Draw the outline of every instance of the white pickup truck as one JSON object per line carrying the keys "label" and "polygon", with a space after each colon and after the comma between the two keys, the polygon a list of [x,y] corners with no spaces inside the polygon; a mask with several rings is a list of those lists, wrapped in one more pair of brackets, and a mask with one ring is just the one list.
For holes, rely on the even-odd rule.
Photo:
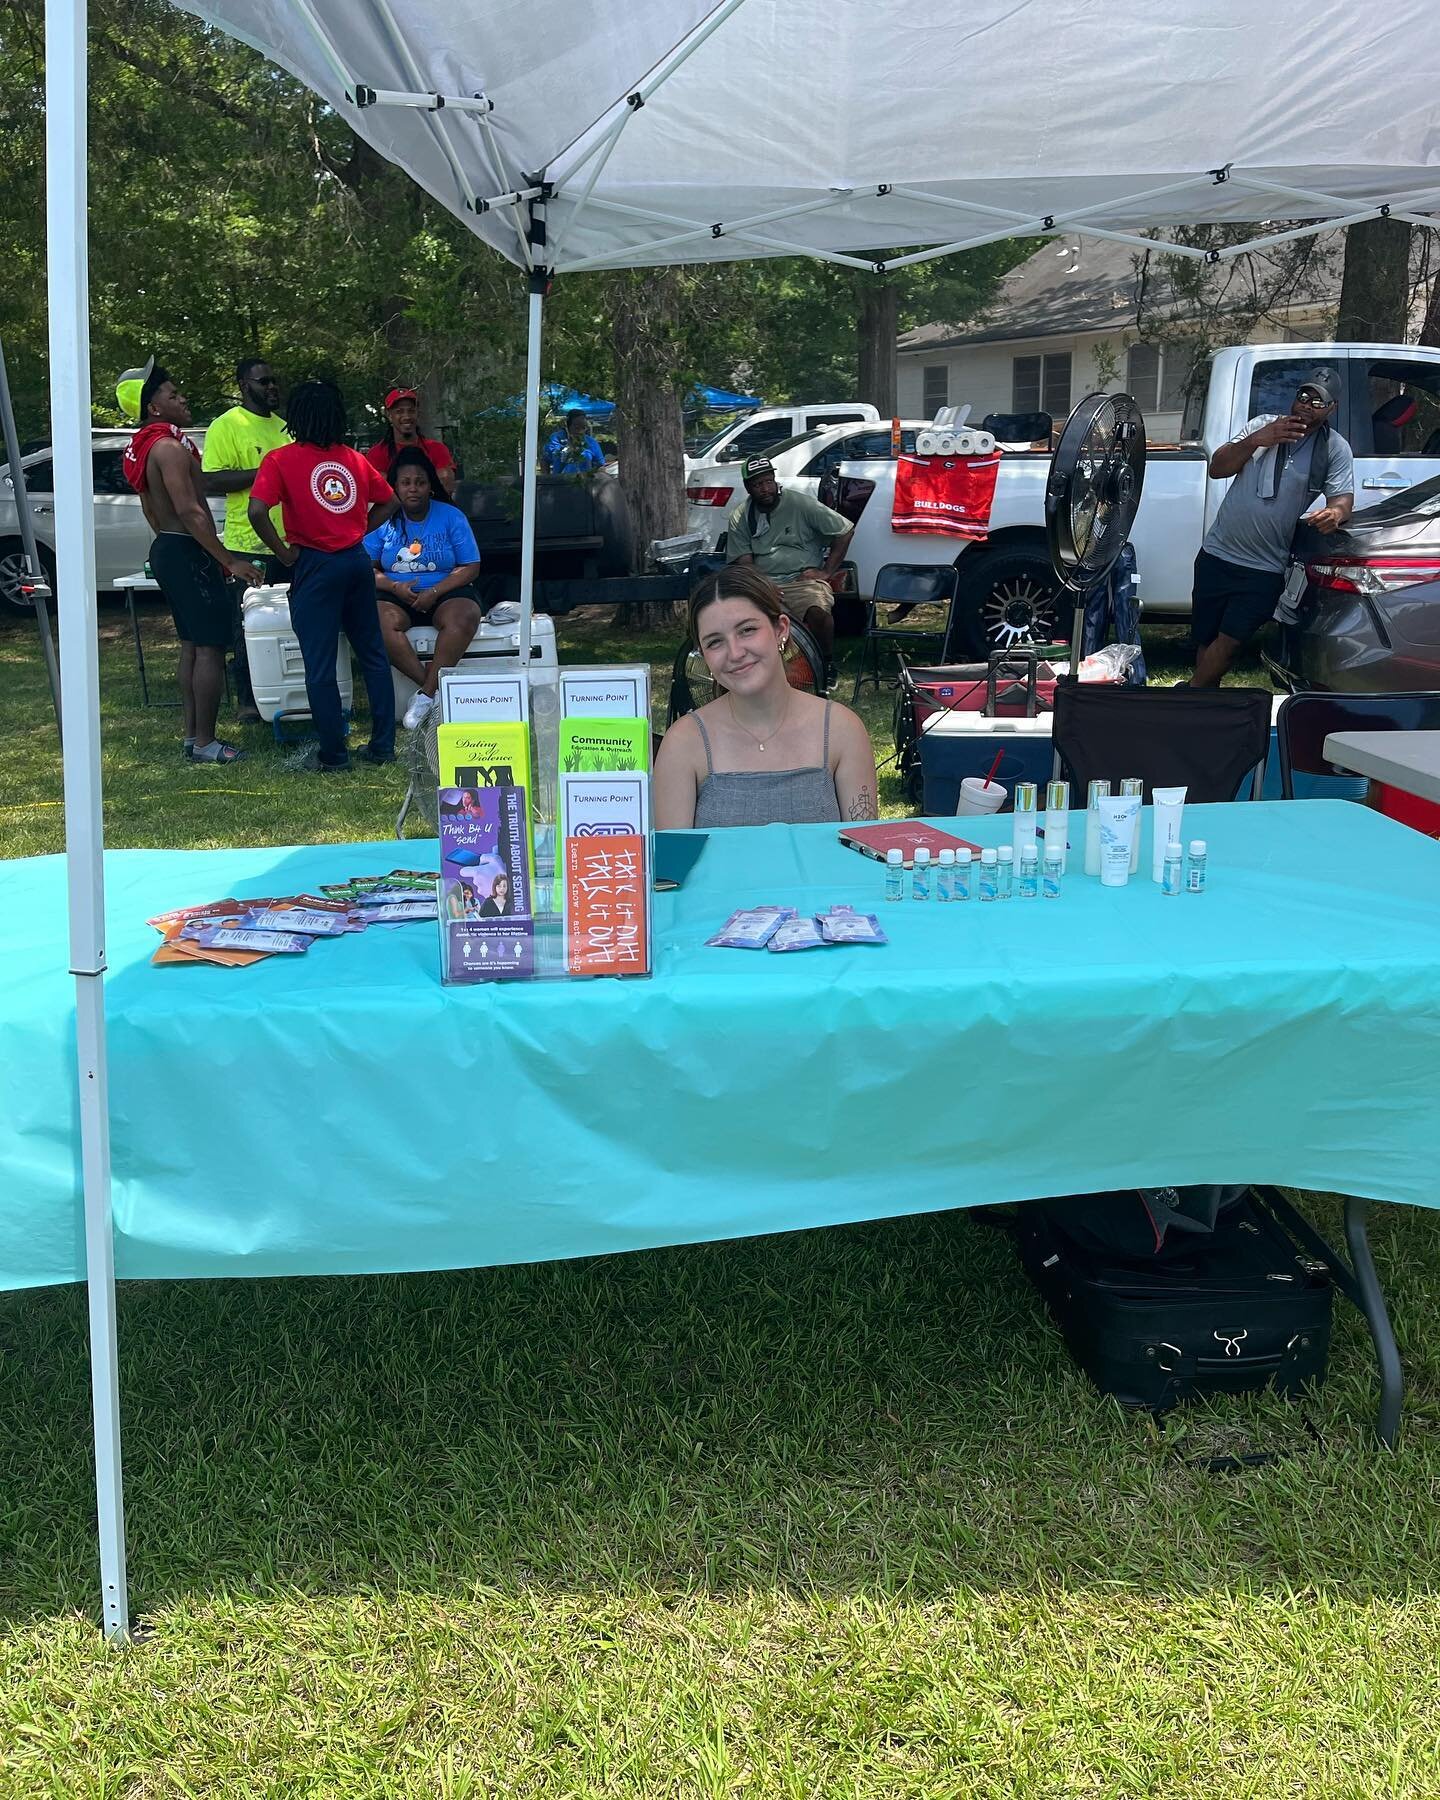
{"label": "white pickup truck", "polygon": [[[1149,445],[1143,495],[1132,533],[1146,615],[1185,617],[1189,614],[1193,560],[1229,484],[1208,479],[1207,458],[1256,414],[1286,412],[1306,372],[1318,366],[1333,371],[1341,397],[1333,423],[1355,452],[1357,510],[1440,472],[1440,349],[1388,344],[1291,344],[1222,348],[1193,386],[1177,444]],[[1008,451],[1001,461],[987,542],[967,545],[941,535],[896,534],[891,527],[895,463],[872,458],[857,437],[858,460],[844,458],[845,433],[828,431],[818,438],[798,483],[814,490],[831,474],[825,495],[858,522],[850,551],[861,595],[872,593],[876,573],[884,564],[954,562],[961,576],[951,654],[980,657],[989,648],[1065,635],[1043,528],[1043,500],[1050,458],[1045,450]]]}

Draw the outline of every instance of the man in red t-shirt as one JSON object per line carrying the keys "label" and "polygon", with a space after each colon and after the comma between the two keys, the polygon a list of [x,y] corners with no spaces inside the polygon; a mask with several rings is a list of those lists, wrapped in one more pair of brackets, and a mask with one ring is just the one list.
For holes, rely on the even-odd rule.
{"label": "man in red t-shirt", "polygon": [[[304,663],[307,694],[319,741],[317,767],[324,773],[350,765],[335,665],[342,628],[361,665],[371,710],[371,738],[360,756],[373,763],[394,759],[395,715],[393,683],[378,614],[373,565],[361,542],[366,532],[392,516],[397,504],[390,486],[365,457],[344,442],[347,426],[342,398],[332,383],[313,381],[300,384],[291,395],[286,423],[295,442],[270,451],[257,468],[247,509],[249,522],[272,555],[291,570],[290,613]],[[270,518],[270,508],[279,504],[287,543],[283,543]]]}
{"label": "man in red t-shirt", "polygon": [[390,467],[399,448],[418,447],[424,450],[440,478],[447,498],[454,493],[456,472],[452,455],[442,442],[422,435],[418,420],[418,399],[415,389],[396,387],[388,392],[384,401],[387,429],[385,435],[365,452],[367,459],[388,480]]}

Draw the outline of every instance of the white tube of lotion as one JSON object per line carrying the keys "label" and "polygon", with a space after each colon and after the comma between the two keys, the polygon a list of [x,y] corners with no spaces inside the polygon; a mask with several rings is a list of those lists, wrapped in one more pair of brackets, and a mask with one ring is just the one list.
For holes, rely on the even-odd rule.
{"label": "white tube of lotion", "polygon": [[1127,885],[1130,871],[1131,851],[1138,825],[1142,797],[1136,795],[1101,797],[1098,803],[1100,824],[1101,884],[1114,887]]}
{"label": "white tube of lotion", "polygon": [[1153,812],[1152,879],[1163,884],[1165,851],[1170,841],[1182,841],[1183,808],[1187,792],[1185,785],[1171,788],[1156,788],[1152,790]]}

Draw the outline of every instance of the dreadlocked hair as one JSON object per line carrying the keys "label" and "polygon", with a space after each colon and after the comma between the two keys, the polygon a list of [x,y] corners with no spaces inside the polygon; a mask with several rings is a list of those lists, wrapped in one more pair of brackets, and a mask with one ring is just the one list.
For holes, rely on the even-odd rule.
{"label": "dreadlocked hair", "polygon": [[299,384],[291,393],[286,413],[286,424],[295,441],[323,448],[344,442],[347,432],[347,418],[343,400],[337,386],[327,381],[307,381]]}

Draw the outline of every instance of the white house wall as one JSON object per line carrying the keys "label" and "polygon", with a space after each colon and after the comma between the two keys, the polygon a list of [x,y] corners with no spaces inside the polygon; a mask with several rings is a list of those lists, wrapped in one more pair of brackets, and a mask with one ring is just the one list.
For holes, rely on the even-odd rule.
{"label": "white house wall", "polygon": [[[1137,339],[1133,330],[1083,332],[1070,336],[1019,337],[1002,341],[929,350],[901,351],[897,357],[897,395],[901,417],[924,417],[924,369],[943,364],[949,369],[949,405],[970,404],[975,423],[989,413],[1012,411],[1014,360],[1023,357],[1071,353],[1071,406],[1089,392],[1124,390],[1127,347]],[[1325,333],[1325,322],[1320,314],[1297,313],[1286,325],[1263,323],[1243,341],[1254,343],[1298,341]],[[1180,412],[1150,412],[1146,416],[1148,438],[1155,443],[1176,442],[1181,422]],[[1114,361],[1115,373],[1107,380],[1100,379],[1106,360]]]}

